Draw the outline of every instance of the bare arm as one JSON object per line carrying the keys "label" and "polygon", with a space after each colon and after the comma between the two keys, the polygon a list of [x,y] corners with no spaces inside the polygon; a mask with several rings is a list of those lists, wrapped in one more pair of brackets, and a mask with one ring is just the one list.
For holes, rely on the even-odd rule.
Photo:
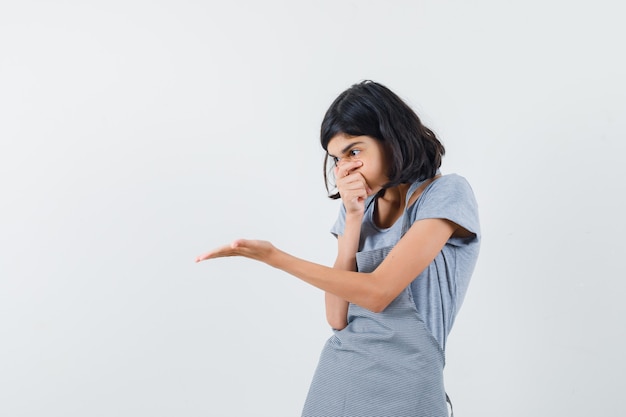
{"label": "bare arm", "polygon": [[[338,254],[333,268],[346,271],[356,271],[356,254],[358,247],[362,215],[346,217],[346,224],[343,235],[338,236]],[[333,329],[340,330],[344,328],[347,324],[348,301],[329,292],[325,292],[326,317],[329,324]]]}
{"label": "bare arm", "polygon": [[228,256],[242,256],[261,261],[286,272],[341,299],[348,301],[375,312],[383,311],[402,290],[430,264],[458,227],[455,223],[442,219],[424,219],[414,223],[409,230],[374,272],[362,273],[331,268],[294,257],[276,248],[268,242],[260,241],[240,240],[198,257],[196,261]]}
{"label": "bare arm", "polygon": [[[359,243],[361,226],[364,213],[364,204],[370,190],[362,176],[355,171],[361,166],[360,160],[342,164],[334,169],[337,187],[346,211],[345,226],[342,235],[338,236],[338,252],[333,268],[345,271],[356,271],[356,255]],[[326,290],[325,295],[326,320],[332,328],[338,330],[342,329],[347,325],[348,301]],[[349,174],[354,171],[354,175]]]}
{"label": "bare arm", "polygon": [[[342,330],[347,324],[348,302],[342,298],[326,291],[325,294],[325,302],[326,318],[329,325],[336,330]],[[338,257],[333,268],[335,269],[350,270],[348,264],[343,264]]]}

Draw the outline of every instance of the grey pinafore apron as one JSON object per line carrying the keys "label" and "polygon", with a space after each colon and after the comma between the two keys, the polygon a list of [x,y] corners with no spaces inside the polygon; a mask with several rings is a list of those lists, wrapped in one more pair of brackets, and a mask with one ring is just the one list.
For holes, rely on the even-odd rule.
{"label": "grey pinafore apron", "polygon": [[[444,353],[418,313],[408,285],[383,312],[375,313],[351,303],[348,312],[348,325],[343,329],[334,333],[324,347],[302,413],[302,417],[447,417],[448,413],[443,379]],[[357,253],[357,268],[359,272],[371,272],[382,262],[393,247]],[[410,221],[405,209],[403,217],[402,236],[408,230]]]}

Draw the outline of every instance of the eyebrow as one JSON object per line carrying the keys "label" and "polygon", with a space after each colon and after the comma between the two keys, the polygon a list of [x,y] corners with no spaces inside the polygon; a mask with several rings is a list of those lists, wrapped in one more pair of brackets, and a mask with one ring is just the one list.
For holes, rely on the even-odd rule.
{"label": "eyebrow", "polygon": [[[340,155],[342,155],[349,151],[352,147],[365,143],[361,141],[356,141],[358,142],[354,142],[348,145],[341,150]],[[329,153],[329,156],[336,158],[336,156]]]}

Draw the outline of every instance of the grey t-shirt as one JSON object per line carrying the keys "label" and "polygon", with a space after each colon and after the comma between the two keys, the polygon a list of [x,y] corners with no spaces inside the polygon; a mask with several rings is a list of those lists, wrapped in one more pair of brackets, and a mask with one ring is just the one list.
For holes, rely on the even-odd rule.
{"label": "grey t-shirt", "polygon": [[[404,216],[409,216],[410,225],[416,221],[429,218],[440,218],[449,220],[471,232],[473,236],[466,238],[450,238],[441,251],[432,262],[410,285],[417,310],[441,347],[445,351],[446,340],[465,295],[478,256],[480,243],[480,230],[477,205],[470,185],[462,176],[451,174],[440,177],[427,186],[415,203],[410,206],[405,214],[389,228],[378,228],[373,219],[374,205],[371,196],[366,203],[366,209],[361,228],[359,251],[366,251],[395,245],[401,237]],[[331,231],[335,236],[343,234],[346,214],[345,208],[342,203],[338,218]]]}

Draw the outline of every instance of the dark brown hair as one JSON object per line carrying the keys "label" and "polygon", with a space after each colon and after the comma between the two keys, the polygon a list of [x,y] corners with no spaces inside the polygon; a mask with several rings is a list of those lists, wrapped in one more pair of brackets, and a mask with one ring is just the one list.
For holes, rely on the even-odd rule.
{"label": "dark brown hair", "polygon": [[[352,86],[337,97],[327,111],[322,122],[320,138],[323,149],[327,151],[328,142],[338,134],[353,136],[370,136],[383,144],[389,163],[388,182],[382,190],[404,183],[409,183],[433,177],[441,165],[442,157],[445,153],[445,148],[430,129],[423,125],[415,112],[399,97],[385,86],[370,80],[366,80]],[[330,195],[328,172],[329,158],[327,153],[324,163],[324,177],[327,189]],[[328,196],[334,199],[339,198],[339,194],[335,193]]]}

